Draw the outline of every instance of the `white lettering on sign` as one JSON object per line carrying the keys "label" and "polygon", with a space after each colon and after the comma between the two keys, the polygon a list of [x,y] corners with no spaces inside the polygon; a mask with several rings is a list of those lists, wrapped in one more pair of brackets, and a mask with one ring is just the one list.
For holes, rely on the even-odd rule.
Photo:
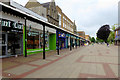
{"label": "white lettering on sign", "polygon": [[13,23],[13,27],[16,28],[17,28],[16,23]]}
{"label": "white lettering on sign", "polygon": [[11,22],[9,20],[8,25],[9,28],[11,23]]}
{"label": "white lettering on sign", "polygon": [[2,21],[0,19],[0,25]]}
{"label": "white lettering on sign", "polygon": [[1,21],[2,24],[0,25],[7,27],[12,27],[16,29],[23,29],[23,25],[15,22],[7,21]]}
{"label": "white lettering on sign", "polygon": [[23,25],[21,25],[17,23],[13,23],[13,27],[17,29],[23,29]]}
{"label": "white lettering on sign", "polygon": [[11,26],[11,22],[9,21],[2,21],[2,26],[11,27],[10,24]]}

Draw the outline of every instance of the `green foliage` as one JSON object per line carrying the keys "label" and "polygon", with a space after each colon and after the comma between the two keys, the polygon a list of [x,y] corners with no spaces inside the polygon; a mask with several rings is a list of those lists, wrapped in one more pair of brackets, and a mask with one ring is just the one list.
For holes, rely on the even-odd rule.
{"label": "green foliage", "polygon": [[[111,30],[112,28],[112,31],[110,33],[109,38],[108,36],[107,42],[110,43],[114,42],[115,36],[115,31],[114,33],[115,27],[116,26],[112,26]],[[96,39],[96,43],[100,43],[99,42],[101,43],[105,41],[104,40],[97,38]]]}
{"label": "green foliage", "polygon": [[108,42],[110,43],[114,42],[115,37],[115,33],[114,30],[115,30],[115,26],[112,26],[112,32],[111,30],[110,34],[108,38]]}
{"label": "green foliage", "polygon": [[97,36],[96,41],[96,43],[103,43],[105,41],[101,39],[100,40]]}
{"label": "green foliage", "polygon": [[90,41],[94,43],[96,42],[94,37],[91,38],[90,36]]}

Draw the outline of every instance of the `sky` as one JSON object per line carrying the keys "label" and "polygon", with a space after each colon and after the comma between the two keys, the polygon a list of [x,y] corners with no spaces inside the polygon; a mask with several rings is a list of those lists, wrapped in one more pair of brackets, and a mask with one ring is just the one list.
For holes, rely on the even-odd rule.
{"label": "sky", "polygon": [[[101,26],[106,24],[110,25],[110,27],[113,25],[118,23],[118,3],[120,0],[55,0],[56,4],[57,5],[62,9],[63,13],[64,13],[73,21],[75,20],[78,32],[79,31],[85,31],[86,36],[87,35],[90,35],[92,37],[96,37],[96,34],[98,30]],[[28,1],[29,0],[13,0],[16,2],[24,6]],[[44,3],[52,1],[50,0],[36,0],[39,1],[40,3]]]}

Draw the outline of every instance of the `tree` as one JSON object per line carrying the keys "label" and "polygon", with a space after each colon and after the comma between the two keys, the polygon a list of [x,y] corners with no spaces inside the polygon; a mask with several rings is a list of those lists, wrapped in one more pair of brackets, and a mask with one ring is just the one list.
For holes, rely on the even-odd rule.
{"label": "tree", "polygon": [[104,25],[101,27],[100,28],[97,33],[97,37],[103,40],[107,43],[107,40],[109,36],[110,32],[110,26],[108,25]]}
{"label": "tree", "polygon": [[96,42],[101,43],[105,42],[103,41],[105,40],[99,39],[97,36],[96,41]]}
{"label": "tree", "polygon": [[110,43],[114,42],[115,37],[115,33],[114,30],[115,30],[115,26],[112,26],[112,32],[111,30],[110,34],[108,38],[108,42]]}
{"label": "tree", "polygon": [[93,37],[89,39],[91,40],[90,41],[94,43],[95,43],[95,38]]}

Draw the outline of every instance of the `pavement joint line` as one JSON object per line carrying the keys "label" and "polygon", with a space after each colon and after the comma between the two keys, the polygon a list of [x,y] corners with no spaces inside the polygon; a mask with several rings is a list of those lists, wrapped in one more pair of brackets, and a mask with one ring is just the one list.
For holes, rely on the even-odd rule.
{"label": "pavement joint line", "polygon": [[83,55],[79,57],[80,58],[76,60],[76,62],[80,62],[85,56]]}
{"label": "pavement joint line", "polygon": [[[9,79],[9,75],[8,74],[10,74],[10,79],[11,78],[14,78],[12,77],[17,78],[21,78],[22,76],[22,78],[26,77],[26,76],[31,74],[32,75],[31,73],[36,72],[36,71],[46,67],[58,61],[64,59],[62,58],[68,59],[64,57],[66,57],[72,54],[74,54],[74,57],[77,56],[79,57],[75,59],[75,62],[80,63],[84,64],[82,63],[87,62],[91,63],[88,61],[83,61],[81,60],[85,57],[91,56],[91,55],[87,54],[91,52],[89,51],[87,51],[87,52],[83,54],[83,52],[80,56],[79,53],[80,48],[79,50],[77,49],[75,49],[73,50],[69,52],[63,52],[65,53],[64,55],[62,51],[61,53],[62,53],[60,57],[57,58],[59,59],[55,59],[54,61],[54,59],[47,63],[42,65],[39,65],[39,66],[35,64],[36,65],[32,65],[30,64],[32,66],[38,66],[34,69],[31,69],[30,71],[23,73],[19,75],[13,75],[15,74],[5,73],[3,71],[3,76],[6,75],[5,77],[8,77]],[[116,75],[113,70],[111,66],[110,65],[110,64],[115,65],[120,65],[120,64],[116,64],[116,62],[111,63],[107,63],[108,61],[106,63],[105,59],[106,60],[105,58],[101,59],[105,61],[104,63],[103,61],[101,62],[102,61],[98,62],[98,61],[94,63],[91,64],[99,64],[97,63],[102,64],[104,71],[105,75],[99,74],[95,75],[97,74],[91,74],[94,72],[87,74],[89,73],[80,73],[78,77],[79,78],[116,78]],[[102,55],[102,56],[106,57],[110,57],[111,58],[116,56],[105,55],[101,53]],[[97,55],[93,55],[93,53],[92,56],[96,56],[100,56],[98,52]],[[22,63],[28,65],[29,65],[29,63]],[[86,51],[84,50],[86,49],[82,50],[82,52]],[[92,60],[94,59],[90,60],[91,61],[95,62]],[[54,57],[57,55],[53,55]],[[49,61],[51,59],[50,57]],[[87,47],[86,50],[88,49]],[[93,57],[89,57],[91,58]],[[46,60],[48,60],[47,58]],[[27,61],[29,61],[28,59]],[[76,54],[78,55],[75,55]]]}
{"label": "pavement joint line", "polygon": [[22,63],[18,61],[13,61],[19,64],[17,64],[17,65],[9,67],[10,68],[3,69],[3,71],[11,69],[19,66],[25,64],[35,61],[39,60],[40,59],[42,59],[40,58],[39,59],[28,61],[29,62],[24,62]]}
{"label": "pavement joint line", "polygon": [[[116,57],[119,58],[116,56],[112,56],[106,55],[102,55],[100,56],[108,57]],[[100,55],[84,55],[87,56],[98,56]]]}
{"label": "pavement joint line", "polygon": [[17,78],[21,78],[26,76],[32,73],[45,67],[61,59],[65,57],[70,55],[71,54],[67,55],[66,55],[57,59],[57,60],[52,61],[39,67],[28,72],[21,74],[23,75],[17,76]]}
{"label": "pavement joint line", "polygon": [[104,69],[105,72],[107,77],[112,78],[117,78],[117,75],[116,77],[109,65],[105,63],[101,64],[103,65]]}
{"label": "pavement joint line", "polygon": [[40,65],[38,65],[27,63],[26,65],[38,67],[40,67]]}
{"label": "pavement joint line", "polygon": [[[65,57],[70,55],[74,53],[70,52],[69,53],[59,58],[48,63],[40,66],[39,67],[32,70],[24,73],[15,77],[16,78],[21,78],[26,76],[32,73],[45,67],[49,65],[62,59]],[[24,62],[23,64],[25,64]],[[16,67],[15,65],[14,67]],[[77,50],[76,49],[76,51],[77,51]],[[35,61],[36,61],[36,60],[35,59]],[[30,62],[31,62],[31,61],[30,60]]]}
{"label": "pavement joint line", "polygon": [[[99,64],[109,64],[116,65],[120,65],[120,64],[111,63],[99,62],[94,62],[82,61],[82,59],[87,55],[84,55],[80,56],[80,58],[76,60],[76,62],[81,63],[86,63]],[[90,56],[91,56],[91,55],[90,54]]]}
{"label": "pavement joint line", "polygon": [[[17,65],[9,67],[10,68],[3,69],[3,71],[11,69],[19,66],[25,64],[35,61],[42,59],[43,58],[36,58],[36,59],[26,62],[22,62],[24,63],[17,61],[13,61],[13,59],[10,60],[11,62],[18,63]],[[52,55],[48,56],[49,57]],[[7,60],[6,58],[5,60]],[[34,55],[35,55],[35,54],[34,53]],[[32,56],[32,55],[31,54],[31,56]]]}
{"label": "pavement joint line", "polygon": [[86,63],[97,64],[104,64],[102,63],[107,64],[118,65],[120,65],[120,64],[111,63],[99,62],[93,62],[81,61],[78,60],[77,62],[80,63]]}
{"label": "pavement joint line", "polygon": [[2,71],[2,76],[12,78],[18,76],[16,75],[11,73],[3,72]]}
{"label": "pavement joint line", "polygon": [[14,66],[9,67],[5,69],[2,69],[2,71],[8,70],[19,66],[23,64],[24,63],[20,63]]}
{"label": "pavement joint line", "polygon": [[108,78],[108,77],[101,75],[90,74],[86,74],[80,73],[78,77],[79,78],[87,78],[91,77],[98,78]]}

